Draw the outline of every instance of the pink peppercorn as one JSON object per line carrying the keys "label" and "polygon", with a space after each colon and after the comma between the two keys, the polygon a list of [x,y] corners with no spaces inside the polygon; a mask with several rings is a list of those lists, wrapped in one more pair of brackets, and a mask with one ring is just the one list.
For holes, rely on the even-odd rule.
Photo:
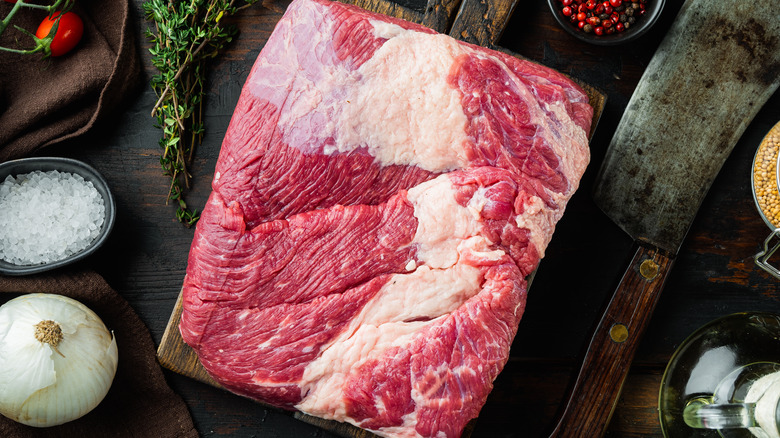
{"label": "pink peppercorn", "polygon": [[560,12],[566,17],[581,31],[598,35],[611,34],[624,32],[638,19],[646,13],[648,0],[557,0],[561,6]]}

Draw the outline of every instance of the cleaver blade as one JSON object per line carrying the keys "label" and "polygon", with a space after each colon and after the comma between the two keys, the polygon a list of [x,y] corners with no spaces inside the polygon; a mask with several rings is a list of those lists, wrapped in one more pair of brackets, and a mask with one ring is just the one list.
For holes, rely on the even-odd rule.
{"label": "cleaver blade", "polygon": [[551,437],[599,437],[604,434],[640,339],[647,326],[675,257],[703,200],[724,162],[752,119],[780,85],[780,21],[774,13],[777,0],[758,0],[747,2],[729,2],[706,0],[687,0],[652,58],[638,84],[616,129],[597,177],[593,195],[595,202],[613,221],[636,241],[638,249],[609,302],[594,332],[580,369]]}

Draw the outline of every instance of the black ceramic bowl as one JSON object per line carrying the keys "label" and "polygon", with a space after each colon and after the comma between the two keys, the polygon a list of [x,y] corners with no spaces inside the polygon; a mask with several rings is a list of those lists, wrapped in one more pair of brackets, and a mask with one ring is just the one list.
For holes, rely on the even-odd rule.
{"label": "black ceramic bowl", "polygon": [[563,15],[562,10],[563,7],[560,0],[548,0],[548,4],[553,15],[556,20],[563,29],[576,38],[582,41],[596,45],[609,46],[623,44],[635,40],[649,31],[656,22],[660,16],[664,6],[665,0],[648,0],[646,12],[642,17],[638,19],[634,25],[622,32],[616,32],[610,35],[597,35],[593,33],[587,33],[579,29],[576,23],[572,23],[569,18]]}
{"label": "black ceramic bowl", "polygon": [[24,275],[37,273],[57,268],[80,260],[95,252],[106,240],[114,225],[116,211],[115,202],[105,179],[92,167],[80,161],[66,158],[54,157],[41,157],[13,160],[0,164],[0,182],[4,181],[9,175],[13,176],[38,171],[46,172],[55,170],[79,175],[87,181],[91,182],[102,197],[105,203],[105,217],[99,236],[84,249],[80,252],[61,260],[44,264],[24,265],[16,265],[0,259],[0,273],[7,275]]}

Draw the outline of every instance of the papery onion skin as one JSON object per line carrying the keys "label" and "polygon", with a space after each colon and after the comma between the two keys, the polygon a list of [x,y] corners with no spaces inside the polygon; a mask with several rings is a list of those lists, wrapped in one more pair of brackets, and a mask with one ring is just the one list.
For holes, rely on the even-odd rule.
{"label": "papery onion skin", "polygon": [[[109,390],[115,375],[118,363],[118,350],[114,336],[94,312],[76,300],[56,294],[26,294],[9,301],[0,307],[0,414],[18,422],[35,427],[49,427],[77,419],[94,409],[103,399]],[[46,320],[55,321],[62,328],[63,340],[54,348],[35,339],[35,324]]]}

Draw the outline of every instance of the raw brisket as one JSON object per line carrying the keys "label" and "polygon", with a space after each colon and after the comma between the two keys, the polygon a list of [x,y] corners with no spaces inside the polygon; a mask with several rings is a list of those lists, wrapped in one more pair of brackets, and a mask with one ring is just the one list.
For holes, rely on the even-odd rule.
{"label": "raw brisket", "polygon": [[503,54],[457,41],[424,27],[327,0],[294,0],[263,48],[246,82],[222,146],[209,199],[201,217],[190,252],[180,332],[212,377],[229,390],[273,405],[354,424],[384,436],[459,437],[467,421],[477,416],[506,360],[525,304],[526,276],[534,270],[588,162],[587,135],[593,114],[584,91],[556,71]]}

